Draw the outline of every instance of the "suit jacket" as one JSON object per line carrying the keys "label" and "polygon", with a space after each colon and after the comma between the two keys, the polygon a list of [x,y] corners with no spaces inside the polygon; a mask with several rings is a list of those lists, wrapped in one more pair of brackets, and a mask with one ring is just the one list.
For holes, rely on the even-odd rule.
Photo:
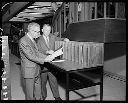
{"label": "suit jacket", "polygon": [[39,74],[39,70],[37,68],[38,64],[37,66],[37,63],[43,64],[44,62],[44,60],[46,57],[47,56],[39,52],[37,47],[27,35],[26,35],[20,39],[19,44],[19,49],[21,57],[21,66],[22,70],[21,68],[24,78],[33,78]]}
{"label": "suit jacket", "polygon": [[[59,41],[64,40],[64,38],[60,38],[54,35],[50,34],[49,35],[49,48],[47,45],[43,36],[42,34],[36,41],[37,41],[37,46],[39,51],[45,55],[47,55],[46,52],[48,50],[55,50],[55,41]],[[48,69],[44,67],[42,72],[44,72],[48,71]],[[38,65],[39,69],[40,69],[40,68]]]}
{"label": "suit jacket", "polygon": [[37,40],[37,44],[38,50],[42,53],[46,55],[46,51],[49,50],[55,50],[55,41],[59,41],[64,40],[64,38],[60,38],[55,36],[51,34],[49,34],[49,48],[47,45],[43,36],[42,34]]}

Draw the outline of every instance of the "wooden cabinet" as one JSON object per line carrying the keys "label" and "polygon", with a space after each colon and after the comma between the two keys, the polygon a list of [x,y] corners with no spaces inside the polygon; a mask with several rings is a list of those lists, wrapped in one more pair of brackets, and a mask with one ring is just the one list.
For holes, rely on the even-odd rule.
{"label": "wooden cabinet", "polygon": [[68,28],[64,34],[62,34],[62,37],[66,37],[70,39],[71,41],[88,42],[95,42],[104,43],[104,70],[117,74],[125,76],[127,75],[123,73],[126,73],[126,20],[124,19],[108,18],[106,19],[100,19],[88,21],[83,22],[75,23],[70,24]]}
{"label": "wooden cabinet", "polygon": [[106,19],[102,18],[102,19],[93,20],[89,21],[74,23],[70,24],[67,30],[62,35],[62,37],[67,37],[71,40],[74,41],[91,42],[101,42],[105,43],[116,42],[126,42],[126,20],[124,19],[112,19],[110,18]]}

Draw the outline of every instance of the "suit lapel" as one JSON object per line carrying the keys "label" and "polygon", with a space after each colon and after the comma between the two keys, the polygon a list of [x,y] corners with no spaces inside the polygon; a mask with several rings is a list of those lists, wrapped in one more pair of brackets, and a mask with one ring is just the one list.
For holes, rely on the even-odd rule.
{"label": "suit lapel", "polygon": [[53,42],[52,37],[53,36],[49,35],[49,48],[52,49]]}
{"label": "suit lapel", "polygon": [[37,45],[36,47],[36,43],[35,45],[32,40],[26,35],[27,40],[33,48],[34,48],[38,50]]}
{"label": "suit lapel", "polygon": [[46,47],[49,48],[45,41],[44,37],[42,35],[42,40]]}

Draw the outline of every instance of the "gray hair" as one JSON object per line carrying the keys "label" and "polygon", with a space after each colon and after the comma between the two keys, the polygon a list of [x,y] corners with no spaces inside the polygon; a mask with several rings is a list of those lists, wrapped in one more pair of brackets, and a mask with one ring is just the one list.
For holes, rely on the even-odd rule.
{"label": "gray hair", "polygon": [[32,28],[33,27],[39,27],[41,26],[37,23],[33,22],[28,24],[28,28],[27,28],[29,32]]}

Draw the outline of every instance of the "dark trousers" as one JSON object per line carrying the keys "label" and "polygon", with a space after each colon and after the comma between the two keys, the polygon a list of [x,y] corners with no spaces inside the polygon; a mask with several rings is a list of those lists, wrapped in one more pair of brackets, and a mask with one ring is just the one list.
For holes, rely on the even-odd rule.
{"label": "dark trousers", "polygon": [[47,96],[47,91],[46,87],[47,79],[49,82],[49,84],[53,94],[53,97],[56,98],[60,97],[59,93],[57,80],[55,76],[50,72],[49,72],[47,68],[44,67],[43,71],[42,69],[41,77],[41,81],[42,93],[42,97],[45,99]]}

